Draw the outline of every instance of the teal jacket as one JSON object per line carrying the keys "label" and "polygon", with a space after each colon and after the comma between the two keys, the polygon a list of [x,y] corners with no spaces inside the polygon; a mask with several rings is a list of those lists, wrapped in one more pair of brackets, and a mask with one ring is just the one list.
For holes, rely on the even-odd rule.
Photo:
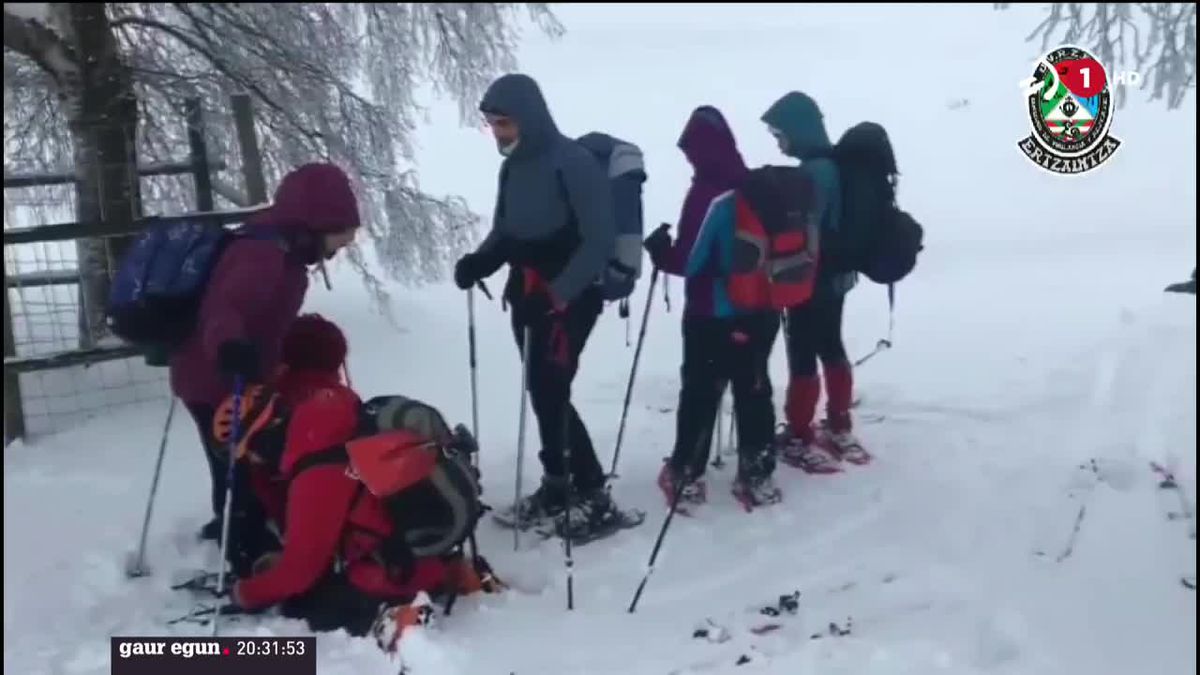
{"label": "teal jacket", "polygon": [[699,231],[687,259],[684,270],[684,276],[690,279],[712,278],[712,313],[714,317],[728,318],[742,314],[732,305],[725,282],[732,268],[732,261],[736,211],[736,195],[732,189],[718,195],[711,201],[699,227]]}
{"label": "teal jacket", "polygon": [[[761,119],[785,139],[784,153],[799,160],[802,166],[809,171],[818,187],[816,208],[821,213],[819,221],[822,233],[835,233],[838,229],[841,209],[840,182],[837,168],[830,156],[833,146],[826,131],[821,111],[812,98],[800,92],[790,92],[772,104]],[[824,275],[819,273],[817,293],[828,292],[844,294],[857,284],[857,274]]]}

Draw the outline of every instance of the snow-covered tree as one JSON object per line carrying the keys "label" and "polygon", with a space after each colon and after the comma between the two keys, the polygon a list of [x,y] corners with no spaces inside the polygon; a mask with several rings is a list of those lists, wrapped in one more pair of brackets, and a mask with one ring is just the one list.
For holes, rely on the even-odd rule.
{"label": "snow-covered tree", "polygon": [[[348,169],[361,197],[365,228],[388,277],[415,284],[440,278],[448,261],[472,239],[478,220],[459,197],[425,194],[417,181],[412,134],[422,113],[421,95],[431,93],[456,99],[463,120],[474,118],[479,95],[491,78],[512,67],[523,14],[542,30],[557,36],[563,29],[544,4],[426,3],[4,3],[5,172],[58,171],[73,164],[78,175],[77,218],[88,221],[139,216],[143,201],[179,211],[192,205],[189,180],[136,181],[127,170],[134,156],[144,163],[178,159],[187,152],[181,105],[189,96],[202,99],[209,126],[209,152],[230,164],[231,172],[215,178],[214,187],[225,204],[244,205],[247,199],[228,176],[240,175],[228,97],[243,91],[253,96],[264,167],[271,183],[297,163],[326,158]],[[104,250],[87,241],[80,246],[80,267],[95,283],[83,293],[90,309],[102,308]],[[352,257],[376,293],[383,290],[358,251]]]}
{"label": "snow-covered tree", "polygon": [[[1196,5],[1192,3],[1050,3],[1044,19],[1026,39],[1031,40],[1041,38],[1043,51],[1059,43],[1074,44],[1091,50],[1111,72],[1129,69],[1136,71],[1144,78],[1141,87],[1150,91],[1150,100],[1165,100],[1168,109],[1177,108],[1195,86],[1196,68]],[[1123,103],[1127,93],[1123,85],[1116,88],[1118,103]],[[1009,3],[997,3],[999,10],[1009,7]]]}

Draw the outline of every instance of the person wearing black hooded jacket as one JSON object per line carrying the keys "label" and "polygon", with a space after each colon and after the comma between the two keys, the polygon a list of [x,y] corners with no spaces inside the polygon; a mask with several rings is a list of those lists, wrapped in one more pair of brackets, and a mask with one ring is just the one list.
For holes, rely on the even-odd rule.
{"label": "person wearing black hooded jacket", "polygon": [[[586,148],[559,132],[536,81],[524,74],[508,74],[493,82],[480,105],[503,156],[492,229],[476,251],[462,257],[455,267],[455,283],[465,290],[508,264],[511,270],[503,297],[512,308],[512,330],[520,349],[527,329],[530,337],[528,371],[530,395],[542,445],[539,455],[545,474],[538,489],[495,515],[501,525],[529,528],[551,526],[556,533],[584,540],[621,528],[627,516],[615,507],[605,488],[606,478],[585,425],[569,397],[581,353],[603,309],[603,298],[597,283],[608,266],[617,230],[606,172]],[[569,447],[570,467],[566,466],[564,446]]]}

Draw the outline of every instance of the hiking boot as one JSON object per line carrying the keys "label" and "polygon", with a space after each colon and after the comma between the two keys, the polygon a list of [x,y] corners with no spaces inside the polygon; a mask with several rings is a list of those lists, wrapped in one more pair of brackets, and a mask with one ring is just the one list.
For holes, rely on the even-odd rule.
{"label": "hiking boot", "polygon": [[198,533],[198,538],[203,541],[215,541],[219,543],[222,529],[222,521],[220,517],[216,517],[201,527]]}
{"label": "hiking boot", "polygon": [[684,476],[674,471],[669,462],[664,464],[657,480],[659,488],[663,493],[668,505],[674,503],[676,491],[676,487],[681,481],[685,481],[681,487],[678,502],[679,506],[697,506],[706,503],[706,485],[704,479],[700,477],[689,480]]}
{"label": "hiking boot", "polygon": [[504,527],[527,530],[546,526],[562,513],[565,508],[566,480],[558,477],[544,476],[540,485],[533,493],[494,514],[493,520]]}
{"label": "hiking boot", "polygon": [[739,465],[737,475],[733,483],[732,493],[748,512],[758,506],[777,503],[782,500],[782,493],[775,484],[772,477],[775,469],[775,448],[773,444],[767,444],[760,448],[739,450]]}
{"label": "hiking boot", "polygon": [[732,488],[732,494],[748,513],[756,507],[779,503],[782,499],[782,492],[774,482],[771,475],[748,476],[740,475],[735,479]]}
{"label": "hiking boot", "polygon": [[640,525],[646,514],[636,510],[623,511],[615,504],[605,488],[597,488],[574,496],[570,507],[554,518],[552,535],[570,539],[573,544],[584,544],[610,535],[620,530]]}
{"label": "hiking boot", "polygon": [[827,425],[824,425],[818,437],[818,444],[831,454],[838,459],[846,461],[856,465],[866,465],[874,458],[849,430],[836,431]]}
{"label": "hiking boot", "polygon": [[390,605],[382,604],[370,631],[380,649],[389,654],[395,653],[404,632],[414,626],[428,626],[435,621],[436,611],[429,597],[424,591],[419,591],[410,603]]}
{"label": "hiking boot", "polygon": [[838,461],[838,457],[815,441],[794,435],[785,425],[776,437],[780,460],[788,465],[802,470],[810,474],[833,474],[841,471]]}

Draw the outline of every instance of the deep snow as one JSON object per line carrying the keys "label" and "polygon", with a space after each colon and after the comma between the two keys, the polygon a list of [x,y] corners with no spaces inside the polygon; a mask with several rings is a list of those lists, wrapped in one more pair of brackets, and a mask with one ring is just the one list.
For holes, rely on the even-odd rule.
{"label": "deep snow", "polygon": [[[1068,180],[1039,172],[1015,148],[1025,131],[1017,85],[1038,51],[1021,40],[1037,19],[1026,10],[995,13],[987,7],[694,7],[687,11],[569,6],[560,10],[571,32],[558,44],[531,37],[521,62],[543,85],[561,127],[572,134],[599,127],[642,144],[650,164],[647,224],[674,219],[689,173],[673,143],[691,107],[711,102],[728,112],[749,162],[781,161],[756,117],[774,97],[792,87],[810,90],[824,105],[832,132],[866,117],[888,124],[904,173],[900,200],[927,225],[928,249],[916,274],[901,285],[894,347],[857,371],[864,420],[859,431],[878,461],[836,477],[810,477],[780,466],[785,503],[747,516],[727,496],[730,468],[710,473],[712,504],[693,519],[676,519],[637,615],[624,613],[665,511],[652,479],[671,444],[678,382],[680,283],[673,284],[671,314],[655,299],[614,495],[623,503],[650,511],[645,526],[576,550],[576,613],[566,613],[562,549],[551,542],[514,554],[509,533],[484,524],[480,547],[514,590],[504,595],[463,600],[441,628],[407,638],[403,649],[414,674],[751,672],[843,674],[1179,674],[1195,671],[1196,598],[1179,580],[1195,573],[1195,543],[1147,463],[1169,464],[1195,501],[1195,298],[1160,293],[1195,265],[1195,105],[1171,112],[1135,101],[1114,116],[1121,151],[1098,173]],[[149,546],[154,575],[131,583],[122,577],[122,557],[135,543],[167,403],[127,408],[5,452],[5,671],[25,673],[106,674],[110,635],[163,634],[162,620],[184,612],[191,601],[166,589],[173,573],[205,565],[216,553],[192,538],[206,513],[207,478],[189,421],[176,418]],[[394,292],[398,329],[376,314],[349,269],[337,269],[332,293],[315,286],[307,306],[338,321],[350,334],[353,383],[365,395],[401,392],[427,399],[456,421],[470,421],[464,296],[447,286]],[[519,375],[516,351],[499,305],[478,299],[484,497],[499,504],[511,499]],[[455,128],[448,105],[422,137],[425,188],[464,194],[478,212],[489,213],[498,158],[479,130]],[[602,456],[609,461],[633,349],[625,347],[626,325],[609,310],[585,353],[575,395]],[[690,637],[705,616],[737,626],[742,609],[801,589],[801,613],[776,634],[716,645]],[[854,355],[867,352],[888,327],[884,290],[864,282],[850,297],[846,332]],[[397,671],[369,642],[322,634],[318,662],[322,675]],[[304,632],[302,623],[273,620],[235,630],[286,635]],[[810,640],[809,636],[850,618],[851,636]],[[783,349],[773,361],[776,390],[786,385]],[[525,477],[539,475],[529,447]],[[646,285],[632,302],[639,317]],[[842,49],[853,37],[871,47]]]}

